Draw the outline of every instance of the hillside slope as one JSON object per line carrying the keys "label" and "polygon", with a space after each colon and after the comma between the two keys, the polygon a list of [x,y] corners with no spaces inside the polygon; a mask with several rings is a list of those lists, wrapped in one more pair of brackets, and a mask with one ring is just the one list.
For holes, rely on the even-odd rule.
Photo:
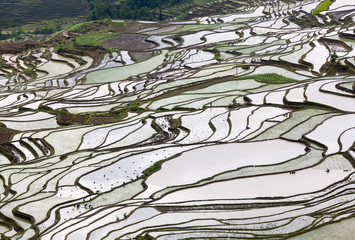
{"label": "hillside slope", "polygon": [[0,28],[3,28],[13,26],[18,26],[29,23],[36,22],[42,20],[55,19],[67,17],[72,17],[79,16],[85,14],[88,9],[88,5],[87,0],[63,0],[59,1],[53,0],[2,0],[0,3],[0,16],[1,14]]}

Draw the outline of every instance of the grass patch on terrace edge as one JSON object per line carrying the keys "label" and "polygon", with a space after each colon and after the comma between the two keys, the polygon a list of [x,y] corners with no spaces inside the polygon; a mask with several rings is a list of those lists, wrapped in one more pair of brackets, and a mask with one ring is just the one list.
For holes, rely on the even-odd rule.
{"label": "grass patch on terrace edge", "polygon": [[170,160],[180,156],[183,154],[181,153],[179,153],[170,157],[156,162],[152,165],[143,171],[143,177],[147,178],[148,177],[154,173],[160,170],[163,163],[164,163]]}
{"label": "grass patch on terrace edge", "polygon": [[[152,240],[156,239],[148,234],[150,233],[147,233],[143,236],[139,236],[135,238],[138,240]],[[116,239],[118,239],[117,237]]]}
{"label": "grass patch on terrace edge", "polygon": [[212,2],[217,0],[193,0],[194,3],[200,5],[202,5]]}
{"label": "grass patch on terrace edge", "polygon": [[256,80],[258,82],[265,83],[276,84],[291,83],[298,82],[298,80],[291,78],[286,77],[275,73],[264,73],[266,74],[261,74],[251,75],[239,77],[238,76],[237,80],[252,79]]}
{"label": "grass patch on terrace edge", "polygon": [[124,26],[124,22],[113,22],[111,19],[110,21],[109,19],[108,24],[114,27],[123,27]]}
{"label": "grass patch on terrace edge", "polygon": [[58,31],[54,33],[53,33],[50,35],[46,37],[45,42],[48,42],[49,41],[56,36],[62,32],[63,31]]}
{"label": "grass patch on terrace edge", "polygon": [[29,73],[35,70],[35,67],[33,66],[31,66],[27,68],[23,71],[25,73]]}
{"label": "grass patch on terrace edge", "polygon": [[335,0],[326,0],[324,1],[318,5],[316,9],[312,10],[312,14],[315,15],[321,12],[326,10],[334,1]]}
{"label": "grass patch on terrace edge", "polygon": [[95,34],[89,34],[80,36],[76,38],[75,43],[80,46],[92,46],[97,47],[99,46],[99,42],[110,37],[117,36],[121,34],[119,33],[99,33]]}
{"label": "grass patch on terrace edge", "polygon": [[[139,113],[146,111],[146,110],[140,107],[141,104],[139,100],[131,102],[128,105],[117,110],[116,109],[112,109],[107,113],[77,114],[70,113],[66,108],[57,109],[53,109],[47,105],[39,104],[38,111],[44,112],[55,115],[59,125],[78,125],[95,124],[93,125],[102,124],[116,122],[128,116],[128,112]],[[20,110],[25,111],[34,111],[31,109],[20,107]]]}
{"label": "grass patch on terrace edge", "polygon": [[10,68],[11,66],[6,63],[2,58],[2,56],[0,53],[0,67]]}
{"label": "grass patch on terrace edge", "polygon": [[90,24],[94,22],[95,21],[85,21],[87,22],[82,22],[75,25],[68,29],[68,31],[76,31],[78,30],[84,25]]}
{"label": "grass patch on terrace edge", "polygon": [[127,112],[141,113],[145,111],[145,109],[139,107],[141,104],[142,103],[138,100],[131,102],[126,106],[117,110],[113,110],[109,112],[109,115],[119,117],[125,117],[127,114]]}

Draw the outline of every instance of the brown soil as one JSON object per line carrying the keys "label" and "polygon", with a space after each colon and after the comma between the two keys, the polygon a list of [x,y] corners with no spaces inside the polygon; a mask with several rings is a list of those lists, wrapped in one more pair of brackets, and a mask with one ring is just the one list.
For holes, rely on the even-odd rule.
{"label": "brown soil", "polygon": [[339,36],[347,39],[355,40],[355,32],[354,34],[348,33],[340,33]]}
{"label": "brown soil", "polygon": [[326,75],[329,76],[333,76],[337,74],[343,75],[344,74],[355,75],[355,70],[351,68],[351,67],[347,65],[343,65],[338,62],[336,63],[328,62],[322,66],[320,70],[322,71],[320,72],[326,72]]}
{"label": "brown soil", "polygon": [[116,122],[121,119],[119,119],[113,116],[103,116],[96,115],[92,116],[92,117],[90,121],[91,124],[97,125]]}
{"label": "brown soil", "polygon": [[5,143],[10,142],[14,135],[18,133],[18,131],[4,127],[0,127],[0,144],[1,144]]}
{"label": "brown soil", "polygon": [[72,115],[68,114],[63,115],[65,114],[59,116],[61,121],[66,122],[73,120],[72,119]]}
{"label": "brown soil", "polygon": [[169,26],[162,23],[142,23],[136,22],[132,20],[125,20],[124,25],[121,27],[113,27],[110,29],[114,32],[125,33],[135,33],[143,29],[146,29],[152,27],[160,27]]}
{"label": "brown soil", "polygon": [[152,52],[131,52],[130,54],[133,59],[137,61],[144,60],[146,60],[152,57],[152,55],[153,57]]}
{"label": "brown soil", "polygon": [[38,42],[32,41],[25,41],[27,42],[15,43],[8,43],[0,42],[0,54],[12,52],[21,52],[27,49],[32,48],[37,44],[38,44]]}
{"label": "brown soil", "polygon": [[323,37],[318,40],[318,41],[323,44],[327,45],[331,52],[348,52],[352,50],[352,48],[342,41],[330,39],[324,38]]}
{"label": "brown soil", "polygon": [[148,37],[147,35],[139,34],[123,34],[123,35],[112,37],[104,40],[99,43],[102,45],[106,48],[111,48],[125,50],[143,50],[152,48],[156,46],[155,44],[148,42],[144,40]]}
{"label": "brown soil", "polygon": [[74,115],[73,119],[73,123],[74,122],[82,124],[85,124],[86,120],[86,117],[82,115]]}
{"label": "brown soil", "polygon": [[82,115],[66,114],[60,114],[62,115],[57,115],[57,120],[58,124],[66,125],[79,124],[84,125],[82,124],[87,124],[87,120],[86,116]]}
{"label": "brown soil", "polygon": [[216,15],[216,13],[223,14],[231,13],[235,13],[238,8],[245,6],[255,6],[253,2],[255,1],[241,0],[224,0],[222,4],[221,1],[216,1],[190,9],[186,9],[188,13],[187,15],[180,19],[183,20],[190,20],[197,17],[208,16]]}

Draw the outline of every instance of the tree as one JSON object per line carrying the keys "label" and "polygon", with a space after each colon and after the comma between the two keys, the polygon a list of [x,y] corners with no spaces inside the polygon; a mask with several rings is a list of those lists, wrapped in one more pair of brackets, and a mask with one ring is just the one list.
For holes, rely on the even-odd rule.
{"label": "tree", "polygon": [[162,11],[160,7],[159,10],[159,21],[162,21],[163,19],[162,15]]}
{"label": "tree", "polygon": [[[117,5],[108,0],[88,0],[90,6],[91,12],[88,18],[91,20],[95,20],[107,18],[114,18],[129,19],[156,20],[163,20],[162,12],[161,8],[166,8],[170,6],[180,2],[180,0],[149,0],[151,1],[143,0],[127,0],[119,3],[121,5]],[[159,9],[159,14],[157,17],[156,10]]]}
{"label": "tree", "polygon": [[331,56],[331,62],[334,63],[335,63],[338,57],[338,56],[334,51],[333,54]]}

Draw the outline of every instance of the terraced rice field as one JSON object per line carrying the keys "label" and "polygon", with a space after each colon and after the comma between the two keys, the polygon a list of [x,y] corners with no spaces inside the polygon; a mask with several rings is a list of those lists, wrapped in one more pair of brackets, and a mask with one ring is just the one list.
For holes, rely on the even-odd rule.
{"label": "terraced rice field", "polygon": [[[169,23],[173,32],[159,31],[159,24],[146,23],[150,30],[144,31],[149,48],[137,51],[125,48],[116,50],[108,54],[97,64],[88,56],[58,55],[51,48],[33,49],[23,53],[2,55],[0,105],[1,134],[0,143],[0,232],[2,237],[13,239],[73,240],[82,239],[203,239],[229,238],[242,239],[352,239],[355,213],[355,98],[354,4],[347,1],[336,0],[336,6],[315,16],[311,13],[321,1],[273,1],[256,2],[255,8],[246,6],[233,14],[201,17],[186,23]],[[36,76],[26,76],[26,69],[31,67]],[[15,68],[21,70],[9,78],[8,74]],[[330,57],[335,51],[338,57],[333,64]],[[316,26],[301,26],[311,20]],[[135,59],[137,55],[147,56],[143,59]]]}
{"label": "terraced rice field", "polygon": [[79,0],[64,0],[60,1],[46,0],[2,0],[0,3],[0,10],[1,18],[0,27],[2,28],[6,27],[19,26],[30,23],[34,23],[42,20],[55,19],[67,17],[74,17],[84,15],[86,14],[88,7],[88,2]]}

